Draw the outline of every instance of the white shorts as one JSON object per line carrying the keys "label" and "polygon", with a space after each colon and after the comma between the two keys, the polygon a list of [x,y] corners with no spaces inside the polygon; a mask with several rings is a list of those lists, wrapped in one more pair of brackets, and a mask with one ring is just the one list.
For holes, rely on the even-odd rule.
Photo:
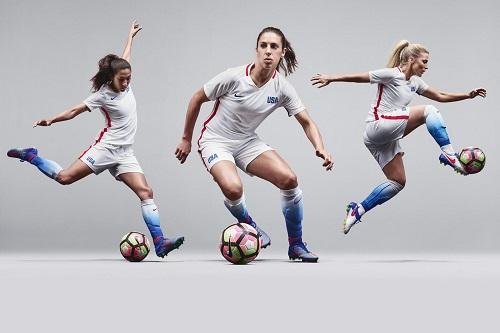
{"label": "white shorts", "polygon": [[383,168],[398,154],[404,154],[401,146],[399,140],[403,137],[406,126],[408,122],[409,112],[409,108],[403,108],[403,109],[390,113],[390,115],[383,115],[377,120],[367,123],[364,134],[364,141],[365,145],[377,161],[381,168]]}
{"label": "white shorts", "polygon": [[199,153],[205,166],[209,172],[216,163],[223,160],[231,161],[242,170],[248,174],[251,175],[246,169],[249,164],[257,157],[264,152],[274,149],[261,140],[258,136],[253,136],[249,138],[241,140],[228,139],[220,136],[211,135],[209,138],[203,138],[199,143]]}
{"label": "white shorts", "polygon": [[99,144],[91,146],[80,155],[79,159],[88,166],[96,175],[107,169],[117,180],[119,175],[124,173],[135,172],[144,173],[135,156],[131,145],[123,146],[117,146],[112,148]]}

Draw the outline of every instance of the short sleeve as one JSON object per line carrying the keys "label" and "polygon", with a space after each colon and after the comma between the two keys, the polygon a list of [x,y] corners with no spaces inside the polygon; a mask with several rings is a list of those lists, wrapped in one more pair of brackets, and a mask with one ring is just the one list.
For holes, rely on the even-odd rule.
{"label": "short sleeve", "polygon": [[429,87],[420,77],[416,76],[414,76],[413,79],[416,85],[416,92],[420,95],[425,92],[428,88]]}
{"label": "short sleeve", "polygon": [[371,85],[372,84],[377,84],[379,83],[386,84],[393,80],[399,72],[394,69],[395,68],[384,68],[382,69],[375,70],[369,72],[369,77]]}
{"label": "short sleeve", "polygon": [[83,101],[83,102],[87,107],[90,111],[97,110],[101,108],[104,104],[105,99],[103,94],[102,91],[97,91],[92,94]]}
{"label": "short sleeve", "polygon": [[299,97],[295,89],[289,82],[284,80],[283,88],[282,93],[282,101],[281,105],[285,108],[287,112],[290,117],[295,115],[300,112],[305,110],[306,108]]}
{"label": "short sleeve", "polygon": [[217,75],[209,81],[205,83],[203,87],[205,94],[210,100],[214,100],[225,94],[233,89],[238,79],[237,72],[235,69],[229,69]]}

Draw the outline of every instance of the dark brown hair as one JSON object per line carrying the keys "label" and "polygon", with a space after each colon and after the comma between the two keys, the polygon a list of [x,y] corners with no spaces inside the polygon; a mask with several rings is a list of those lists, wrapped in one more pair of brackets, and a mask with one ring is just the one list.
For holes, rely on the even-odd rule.
{"label": "dark brown hair", "polygon": [[281,30],[277,28],[273,27],[265,27],[259,34],[257,38],[257,48],[260,39],[263,33],[270,32],[277,34],[281,38],[282,48],[285,50],[284,61],[281,58],[277,68],[278,72],[280,68],[283,69],[285,76],[289,74],[293,73],[298,66],[298,62],[296,58],[296,55],[290,43],[286,38]]}
{"label": "dark brown hair", "polygon": [[99,60],[98,64],[99,68],[98,72],[91,78],[93,90],[98,91],[103,85],[112,81],[114,76],[118,72],[123,69],[131,69],[130,63],[126,60],[116,55],[112,54],[109,54]]}

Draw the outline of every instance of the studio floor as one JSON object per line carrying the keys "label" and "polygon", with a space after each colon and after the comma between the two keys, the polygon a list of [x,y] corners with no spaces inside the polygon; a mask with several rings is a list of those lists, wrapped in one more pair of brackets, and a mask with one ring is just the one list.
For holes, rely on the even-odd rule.
{"label": "studio floor", "polygon": [[218,253],[188,253],[179,251],[170,255],[167,260],[159,261],[151,254],[143,263],[128,263],[116,253],[77,253],[71,254],[49,253],[42,254],[20,253],[0,254],[1,332],[124,332],[153,330],[157,332],[259,332],[498,332],[500,328],[498,317],[498,304],[500,297],[500,255],[474,254],[322,254],[318,264],[292,262],[283,257],[282,253],[262,252],[254,263],[243,266],[230,265]]}

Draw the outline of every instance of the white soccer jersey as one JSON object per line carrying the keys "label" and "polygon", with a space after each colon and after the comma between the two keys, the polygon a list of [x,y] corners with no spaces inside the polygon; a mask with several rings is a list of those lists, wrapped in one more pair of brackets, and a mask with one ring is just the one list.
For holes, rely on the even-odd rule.
{"label": "white soccer jersey", "polygon": [[270,80],[260,88],[256,86],[249,74],[253,64],[243,66],[229,69],[216,76],[204,85],[204,91],[209,100],[216,100],[213,111],[204,124],[198,143],[206,131],[229,139],[242,139],[255,135],[255,130],[267,116],[283,105],[290,117],[306,109],[305,108],[292,85],[276,71]]}
{"label": "white soccer jersey", "polygon": [[137,128],[137,122],[136,101],[130,84],[124,92],[114,92],[108,85],[104,85],[97,91],[84,100],[84,103],[91,111],[98,110],[103,114],[105,122],[105,126],[96,137],[96,144],[99,143],[106,145],[120,146],[133,144],[135,135]]}
{"label": "white soccer jersey", "polygon": [[366,120],[368,122],[376,120],[380,118],[391,119],[399,119],[397,115],[391,116],[391,112],[400,110],[408,105],[411,101],[415,93],[421,94],[429,87],[419,76],[413,76],[407,81],[403,72],[397,67],[393,68],[386,68],[368,72],[371,84],[377,83],[379,88]]}

